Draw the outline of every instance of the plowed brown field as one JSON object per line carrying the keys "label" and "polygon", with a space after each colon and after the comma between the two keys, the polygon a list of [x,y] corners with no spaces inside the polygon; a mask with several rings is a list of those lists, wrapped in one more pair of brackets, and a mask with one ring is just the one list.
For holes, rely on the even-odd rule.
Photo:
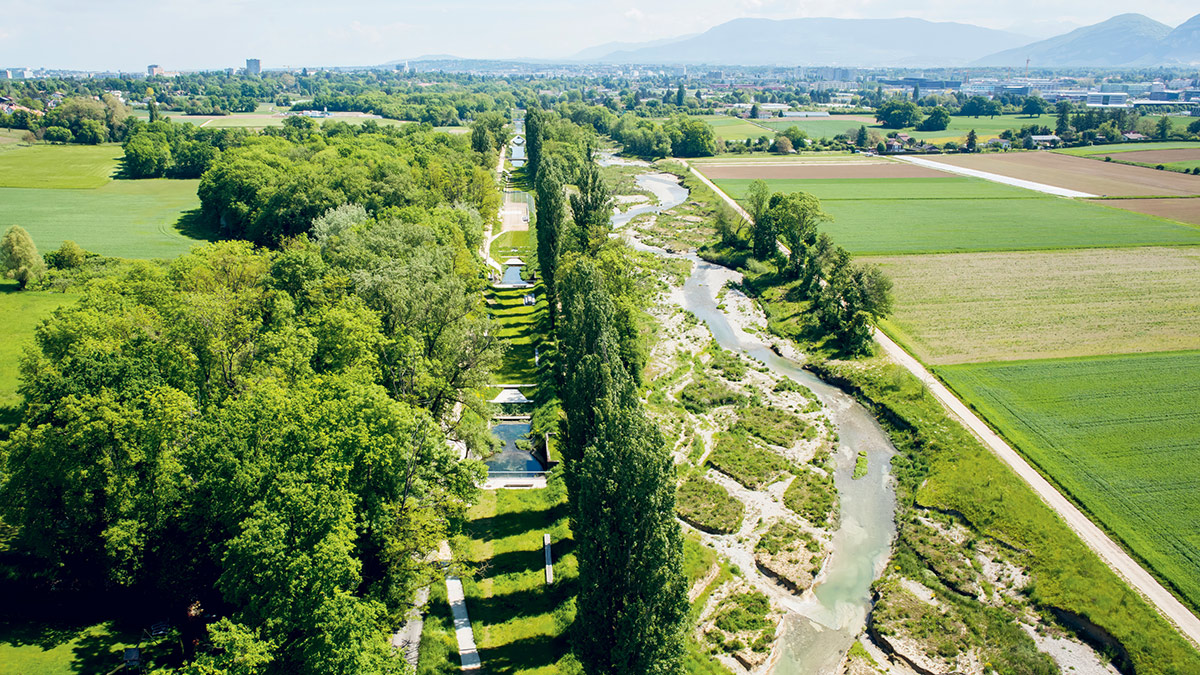
{"label": "plowed brown field", "polygon": [[1187,196],[1200,194],[1200,177],[1046,152],[1012,152],[993,154],[930,156],[925,158],[933,161],[1103,196]]}

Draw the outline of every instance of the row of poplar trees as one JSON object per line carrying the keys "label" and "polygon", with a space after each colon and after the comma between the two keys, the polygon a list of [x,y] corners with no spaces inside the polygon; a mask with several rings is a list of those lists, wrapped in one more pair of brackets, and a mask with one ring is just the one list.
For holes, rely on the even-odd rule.
{"label": "row of poplar trees", "polygon": [[[586,673],[635,673],[658,674],[681,673],[687,612],[686,582],[682,569],[682,534],[675,517],[675,479],[673,465],[662,436],[643,408],[638,392],[644,359],[639,343],[637,312],[622,294],[619,276],[622,265],[612,265],[613,255],[621,255],[620,244],[609,237],[612,198],[588,147],[586,160],[573,176],[554,148],[562,145],[555,130],[568,123],[553,113],[531,108],[526,115],[527,175],[531,176],[535,191],[538,259],[550,305],[559,354],[557,376],[564,413],[562,454],[574,539],[578,542],[579,584],[574,649]],[[565,198],[566,183],[574,184],[579,192]]]}

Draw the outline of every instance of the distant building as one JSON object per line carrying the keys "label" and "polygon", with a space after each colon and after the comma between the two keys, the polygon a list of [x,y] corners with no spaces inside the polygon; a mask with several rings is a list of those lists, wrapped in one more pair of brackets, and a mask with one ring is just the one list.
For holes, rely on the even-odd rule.
{"label": "distant building", "polygon": [[147,66],[147,72],[148,76],[159,76],[163,75],[165,71],[160,65],[156,64],[152,64]]}
{"label": "distant building", "polygon": [[1087,107],[1128,107],[1129,103],[1129,94],[1124,92],[1089,92],[1086,102]]}
{"label": "distant building", "polygon": [[1051,146],[1059,144],[1062,140],[1056,135],[1051,134],[1047,135],[1031,135],[1032,141],[1039,146]]}
{"label": "distant building", "polygon": [[259,59],[246,59],[246,68],[245,70],[247,75],[261,75],[261,63]]}

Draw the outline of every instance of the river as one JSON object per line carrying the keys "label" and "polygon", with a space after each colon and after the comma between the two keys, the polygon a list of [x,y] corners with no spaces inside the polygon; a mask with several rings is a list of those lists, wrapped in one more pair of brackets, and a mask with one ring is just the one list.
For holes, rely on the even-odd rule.
{"label": "river", "polygon": [[[813,590],[785,607],[786,615],[773,672],[782,675],[834,673],[858,633],[863,629],[871,603],[870,586],[888,560],[895,531],[895,495],[889,467],[896,448],[871,414],[848,394],[824,382],[792,360],[779,356],[757,337],[735,329],[714,296],[727,280],[740,280],[740,274],[702,260],[694,254],[680,255],[638,243],[625,231],[626,238],[637,248],[661,255],[687,258],[694,264],[683,290],[683,307],[705,322],[719,346],[762,362],[775,374],[788,377],[808,387],[824,405],[838,433],[834,478],[840,500],[840,520],[832,541],[833,552]],[[618,231],[639,213],[664,211],[683,202],[689,194],[672,174],[644,174],[637,177],[638,184],[658,196],[658,205],[640,205],[613,217],[613,228]],[[868,451],[868,473],[857,481],[851,478],[859,449]]]}

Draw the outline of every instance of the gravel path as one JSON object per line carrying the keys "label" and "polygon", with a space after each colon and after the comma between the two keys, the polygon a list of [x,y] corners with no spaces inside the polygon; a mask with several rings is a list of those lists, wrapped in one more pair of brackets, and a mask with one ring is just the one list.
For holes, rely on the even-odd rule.
{"label": "gravel path", "polygon": [[1200,619],[1189,610],[1053,486],[914,358],[882,332],[876,331],[876,340],[890,357],[922,381],[949,412],[957,418],[995,454],[1015,471],[1109,567],[1140,593],[1170,622],[1195,644],[1200,645]]}

